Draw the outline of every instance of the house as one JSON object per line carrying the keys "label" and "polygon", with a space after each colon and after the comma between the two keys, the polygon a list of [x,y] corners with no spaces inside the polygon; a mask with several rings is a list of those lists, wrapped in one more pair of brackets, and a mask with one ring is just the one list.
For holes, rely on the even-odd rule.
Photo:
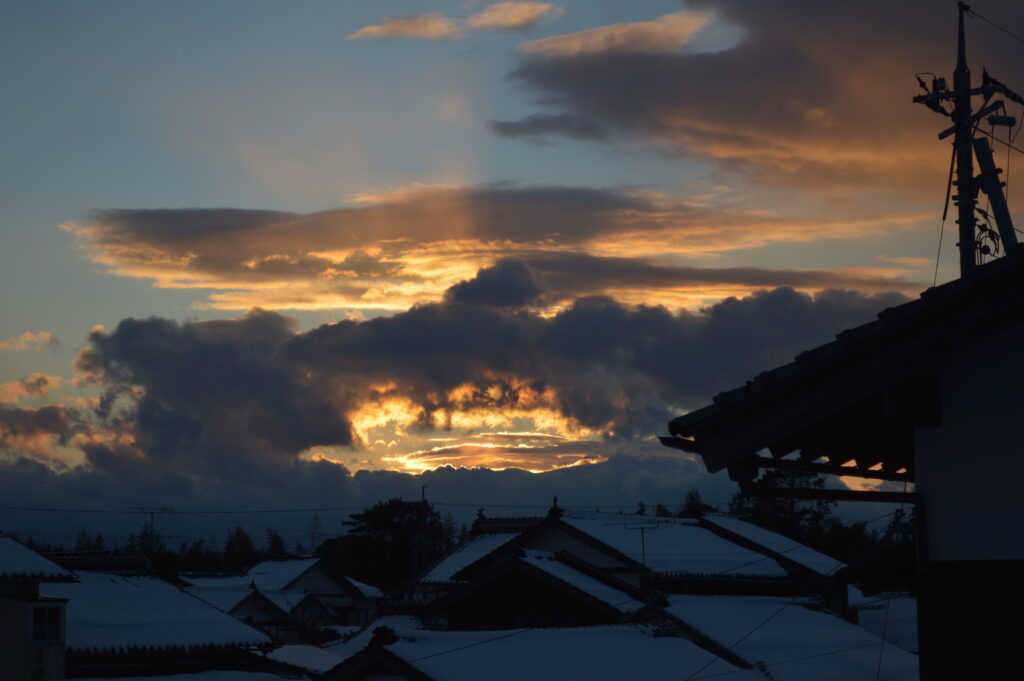
{"label": "house", "polygon": [[432,604],[425,612],[439,619],[447,630],[491,630],[521,627],[569,627],[619,623],[646,607],[640,590],[612,576],[573,561],[568,554],[524,549],[505,554],[504,564],[492,566],[490,570]]}
{"label": "house", "polygon": [[286,603],[283,607],[262,592],[251,587],[244,578],[229,577],[227,578],[194,578],[184,580],[191,585],[184,587],[187,592],[237,619],[264,632],[276,641],[295,644],[299,640],[298,625],[289,615],[290,605]]}
{"label": "house", "polygon": [[[920,573],[916,583],[922,678],[1010,678],[1019,675],[1016,641],[1008,632],[1024,631],[1024,586],[1019,577],[1024,569],[1024,537],[1017,526],[1024,515],[1024,497],[1019,490],[1024,461],[1018,454],[1024,400],[1019,397],[1024,368],[1024,252],[1019,247],[1003,258],[971,269],[966,277],[925,291],[919,299],[881,312],[873,322],[840,333],[834,341],[800,354],[793,363],[760,374],[743,386],[715,397],[713,404],[670,421],[665,444],[699,455],[710,472],[727,470],[746,492],[916,503]],[[914,486],[912,494],[894,490],[763,490],[754,481],[761,468],[786,468],[823,474],[860,477]]]}
{"label": "house", "polygon": [[209,669],[266,670],[268,666],[256,652],[271,645],[270,638],[169,583],[152,577],[130,577],[82,571],[76,583],[50,584],[43,587],[45,595],[67,600],[67,668],[69,676],[100,676],[200,671]]}
{"label": "house", "polygon": [[62,681],[65,677],[65,625],[67,600],[58,596],[40,594],[40,583],[76,582],[74,575],[9,537],[0,536],[0,646],[0,677],[6,681]]}
{"label": "house", "polygon": [[695,676],[717,676],[735,681],[765,681],[765,676],[755,669],[743,669],[720,658],[685,639],[672,636],[661,636],[652,628],[638,625],[604,626],[605,627],[515,629],[508,631],[436,631],[377,627],[367,646],[322,676],[323,681],[369,681],[374,678],[395,681],[475,681],[486,678],[490,681],[563,681],[567,679],[586,679],[590,681],[641,679],[648,681],[677,681]]}
{"label": "house", "polygon": [[334,624],[351,625],[362,625],[370,621],[384,594],[375,587],[365,584],[344,575],[319,558],[267,561],[259,564],[247,571],[246,576],[251,579],[257,588],[265,593],[286,593],[297,592],[311,594],[334,614]]}
{"label": "house", "polygon": [[452,603],[454,594],[481,579],[493,580],[498,571],[508,572],[510,564],[523,576],[529,566],[509,561],[527,552],[546,552],[590,576],[607,581],[647,602],[660,593],[680,593],[790,595],[812,592],[818,595],[830,611],[847,618],[846,586],[837,574],[845,564],[768,530],[720,514],[697,519],[665,518],[561,510],[528,523],[516,518],[520,533],[509,533],[500,521],[481,523],[475,530],[479,533],[438,561],[421,579],[401,592],[407,605],[427,605],[439,599]]}
{"label": "house", "polygon": [[244,576],[214,577],[184,577],[190,592],[232,615],[263,629],[280,641],[297,642],[301,630],[317,629],[331,625],[365,625],[374,617],[384,594],[380,590],[343,575],[318,558],[268,561],[252,566]]}

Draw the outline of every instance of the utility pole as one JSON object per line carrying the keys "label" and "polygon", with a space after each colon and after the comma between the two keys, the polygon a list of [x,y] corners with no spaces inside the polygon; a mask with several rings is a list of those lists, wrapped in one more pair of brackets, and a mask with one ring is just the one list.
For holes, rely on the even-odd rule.
{"label": "utility pole", "polygon": [[147,549],[147,553],[151,555],[155,552],[156,545],[155,544],[155,515],[159,513],[166,513],[173,512],[173,507],[135,507],[128,510],[149,514],[149,539]]}
{"label": "utility pole", "polygon": [[[1017,240],[999,177],[1002,170],[996,167],[988,139],[974,136],[983,119],[992,127],[1000,126],[1014,128],[1017,118],[1005,114],[1005,103],[1001,100],[990,101],[997,93],[1016,103],[1024,104],[1024,99],[984,71],[980,87],[972,87],[970,70],[967,63],[964,20],[965,14],[972,13],[970,6],[960,0],[958,7],[957,61],[953,76],[953,90],[948,89],[946,79],[934,75],[930,86],[918,74],[917,79],[925,94],[913,97],[914,103],[922,103],[935,112],[952,119],[953,125],[939,134],[940,141],[954,134],[952,171],[955,167],[956,194],[953,198],[958,210],[958,243],[961,277],[967,277],[986,255],[997,255],[1001,247],[1004,253],[1016,248]],[[977,202],[979,189],[986,194],[992,207],[992,214],[978,209]],[[976,95],[983,98],[980,109],[974,110],[972,100]],[[976,155],[981,174],[974,176],[974,159]],[[991,218],[995,218],[998,234],[988,226]],[[984,218],[979,235],[978,212]],[[954,106],[951,112],[945,106],[950,100]]]}
{"label": "utility pole", "polygon": [[960,269],[961,277],[966,277],[976,264],[975,237],[975,225],[976,191],[973,179],[972,131],[971,76],[966,60],[966,52],[964,28],[964,15],[967,5],[963,2],[958,2],[959,13],[957,59],[953,80],[955,94],[952,118],[956,132],[954,144],[956,159],[956,178],[957,194],[954,198],[958,210]]}

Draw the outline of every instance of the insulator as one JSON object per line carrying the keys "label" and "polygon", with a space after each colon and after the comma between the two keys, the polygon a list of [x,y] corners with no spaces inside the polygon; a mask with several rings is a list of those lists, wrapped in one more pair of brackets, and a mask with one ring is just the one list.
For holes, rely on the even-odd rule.
{"label": "insulator", "polygon": [[933,79],[932,88],[932,92],[938,92],[945,91],[947,87],[946,79],[941,77],[937,77]]}
{"label": "insulator", "polygon": [[1015,127],[1017,122],[1015,116],[1003,115],[991,115],[987,117],[988,123],[993,126]]}

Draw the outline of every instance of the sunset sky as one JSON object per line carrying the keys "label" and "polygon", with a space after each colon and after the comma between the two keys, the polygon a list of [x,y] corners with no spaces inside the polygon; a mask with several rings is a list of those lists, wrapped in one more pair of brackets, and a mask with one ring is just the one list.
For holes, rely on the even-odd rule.
{"label": "sunset sky", "polygon": [[[727,501],[729,481],[708,479],[699,463],[656,444],[667,420],[932,285],[950,147],[934,137],[948,122],[912,101],[922,70],[952,76],[956,10],[952,2],[820,2],[808,0],[564,0],[557,2],[224,2],[6,2],[0,23],[1,279],[5,312],[0,321],[0,492],[23,503],[76,504],[135,501],[193,507],[359,505],[393,494],[415,495],[430,480],[433,498],[468,504],[563,498],[570,504],[677,502],[691,486]],[[967,48],[976,80],[983,65],[1012,87],[1024,88],[1024,44],[971,18]],[[975,9],[1007,26],[1024,27],[1024,6],[1007,1],[977,0]],[[947,224],[937,281],[956,277],[955,223]],[[1019,203],[1010,172],[1011,210]]]}

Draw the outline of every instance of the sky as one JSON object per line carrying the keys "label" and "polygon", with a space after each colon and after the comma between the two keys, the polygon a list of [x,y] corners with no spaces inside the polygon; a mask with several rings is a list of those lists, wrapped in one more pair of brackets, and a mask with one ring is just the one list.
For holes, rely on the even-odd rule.
{"label": "sky", "polygon": [[[954,3],[689,0],[518,2],[111,2],[6,2],[0,29],[0,218],[3,313],[0,326],[0,487],[12,504],[99,510],[157,505],[191,510],[356,507],[396,494],[415,499],[429,483],[431,498],[459,510],[489,504],[545,505],[555,493],[568,505],[679,503],[691,487],[724,504],[735,490],[691,458],[657,444],[667,420],[924,290],[958,275],[952,218],[938,246],[949,148],[934,137],[948,122],[912,101],[918,71],[950,76],[956,55]],[[977,80],[983,65],[1011,87],[1024,87],[1023,42],[969,16],[968,53]],[[6,529],[52,528],[54,535],[94,522],[89,516],[10,512]],[[973,9],[1005,27],[1024,27],[1024,8],[1008,1],[978,0]],[[1014,209],[1012,162],[998,151]]]}

